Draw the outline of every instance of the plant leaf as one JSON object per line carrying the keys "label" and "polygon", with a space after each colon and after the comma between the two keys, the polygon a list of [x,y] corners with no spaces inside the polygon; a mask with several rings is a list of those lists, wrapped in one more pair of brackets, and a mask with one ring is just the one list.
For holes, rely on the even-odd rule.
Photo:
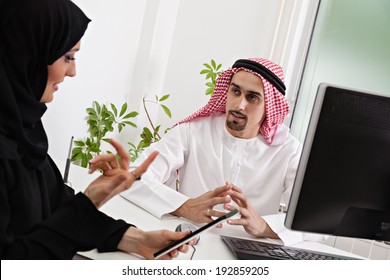
{"label": "plant leaf", "polygon": [[208,88],[206,91],[206,95],[209,95],[213,93],[214,88],[210,88],[212,87]]}
{"label": "plant leaf", "polygon": [[212,67],[215,69],[216,67],[216,63],[214,59],[212,59],[211,62]]}
{"label": "plant leaf", "polygon": [[95,109],[91,108],[87,108],[86,111],[88,114],[89,115],[97,115]]}
{"label": "plant leaf", "polygon": [[116,118],[117,114],[117,110],[116,106],[112,103],[110,103],[110,105],[115,116]]}
{"label": "plant leaf", "polygon": [[81,140],[76,140],[73,142],[75,145],[76,146],[84,146],[84,142]]}
{"label": "plant leaf", "polygon": [[169,108],[164,105],[160,104],[160,106],[161,106],[168,117],[171,118],[171,112]]}
{"label": "plant leaf", "polygon": [[94,101],[93,103],[93,107],[97,108],[96,109],[96,112],[99,113],[100,113],[101,109],[101,107],[97,101]]}
{"label": "plant leaf", "polygon": [[125,102],[122,106],[121,108],[120,115],[121,116],[126,112],[128,104]]}
{"label": "plant leaf", "polygon": [[145,127],[143,129],[143,133],[148,137],[146,138],[152,139],[153,136],[149,128]]}
{"label": "plant leaf", "polygon": [[213,70],[213,69],[209,64],[205,63],[203,65],[207,68],[211,70]]}
{"label": "plant leaf", "polygon": [[87,167],[88,163],[88,158],[87,154],[82,154],[81,161],[81,166],[85,168]]}
{"label": "plant leaf", "polygon": [[139,113],[135,111],[133,111],[129,113],[122,118],[124,119],[133,118],[137,116]]}
{"label": "plant leaf", "polygon": [[131,126],[136,128],[138,126],[136,124],[130,121],[125,121],[122,123],[124,123]]}
{"label": "plant leaf", "polygon": [[162,96],[159,100],[160,102],[165,100],[169,98],[170,94],[169,94]]}
{"label": "plant leaf", "polygon": [[155,127],[154,134],[154,138],[156,138],[156,136],[158,133],[161,126],[162,125],[157,125],[159,126]]}

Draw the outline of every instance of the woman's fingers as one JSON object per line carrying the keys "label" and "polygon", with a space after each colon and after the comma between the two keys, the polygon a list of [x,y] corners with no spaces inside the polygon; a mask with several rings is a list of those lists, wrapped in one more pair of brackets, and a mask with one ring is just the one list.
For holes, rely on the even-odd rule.
{"label": "woman's fingers", "polygon": [[88,172],[90,173],[90,174],[99,169],[106,171],[112,169],[118,168],[118,163],[115,155],[111,154],[106,154],[102,155],[99,155],[90,160],[90,167]]}
{"label": "woman's fingers", "polygon": [[[99,169],[105,172],[111,169],[119,168],[124,170],[128,170],[130,165],[130,157],[128,153],[124,147],[117,141],[113,139],[110,139],[110,143],[115,149],[117,155],[113,154],[109,154],[99,155],[90,160],[90,168],[88,172],[91,174],[92,173]],[[117,154],[119,157],[119,163],[118,159]]]}
{"label": "woman's fingers", "polygon": [[119,176],[119,177],[116,184],[111,189],[110,195],[109,195],[108,199],[109,199],[124,191],[125,190],[129,189],[131,187],[135,180],[133,177],[127,174],[125,175],[127,176]]}
{"label": "woman's fingers", "polygon": [[158,151],[154,151],[148,156],[146,160],[141,163],[136,169],[131,172],[131,173],[135,178],[135,180],[139,180],[144,173],[146,172],[150,165],[155,159],[159,153]]}
{"label": "woman's fingers", "polygon": [[[90,173],[99,168],[103,170],[103,174],[90,184],[84,193],[90,198],[97,207],[99,207],[109,200],[110,198],[131,187],[134,182],[139,179],[141,175],[145,172],[157,156],[158,152],[156,151],[151,154],[148,157],[138,168],[131,172],[123,168],[129,162],[129,157],[124,157],[124,160],[119,167],[117,164],[115,155],[102,155],[95,158],[92,162]],[[123,153],[123,150],[119,152]]]}
{"label": "woman's fingers", "polygon": [[119,165],[120,168],[127,171],[130,165],[130,157],[123,145],[122,145],[117,141],[111,138],[110,141],[110,143],[115,149],[120,158]]}

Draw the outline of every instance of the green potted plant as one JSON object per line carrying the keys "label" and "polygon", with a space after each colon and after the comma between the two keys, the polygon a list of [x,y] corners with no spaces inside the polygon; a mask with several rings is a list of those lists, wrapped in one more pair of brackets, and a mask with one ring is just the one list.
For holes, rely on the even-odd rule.
{"label": "green potted plant", "polygon": [[[88,126],[88,131],[89,135],[84,139],[78,139],[74,141],[74,146],[72,150],[72,154],[71,161],[76,164],[86,168],[90,159],[103,152],[101,142],[108,142],[107,133],[112,132],[116,129],[120,134],[125,126],[129,126],[137,129],[137,125],[132,120],[140,114],[135,111],[128,112],[128,106],[126,102],[119,106],[110,103],[109,106],[93,101],[92,107],[86,109],[87,114],[86,119]],[[147,107],[147,103],[152,102],[158,104],[168,118],[172,117],[171,111],[167,106],[163,104],[170,96],[168,93],[160,97],[156,95],[153,101],[144,96],[142,100],[143,108],[148,120],[148,126],[143,127],[140,134],[140,139],[138,143],[134,143],[128,142],[129,147],[129,152],[132,162],[136,159],[143,150],[161,139],[162,135],[168,132],[170,128],[161,131],[161,125],[155,125],[151,118]],[[206,83],[206,90],[205,94],[209,96],[213,92],[216,80],[221,71],[222,64],[217,64],[212,58],[210,62],[202,64],[205,68],[201,70],[200,74],[205,75]],[[108,149],[105,153],[111,153]]]}

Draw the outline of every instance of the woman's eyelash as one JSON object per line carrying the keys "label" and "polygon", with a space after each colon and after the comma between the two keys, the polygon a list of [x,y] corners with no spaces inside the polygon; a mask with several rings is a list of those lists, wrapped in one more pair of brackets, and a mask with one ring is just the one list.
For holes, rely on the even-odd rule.
{"label": "woman's eyelash", "polygon": [[65,59],[68,61],[71,61],[76,59],[77,58],[70,56],[72,55],[65,55]]}

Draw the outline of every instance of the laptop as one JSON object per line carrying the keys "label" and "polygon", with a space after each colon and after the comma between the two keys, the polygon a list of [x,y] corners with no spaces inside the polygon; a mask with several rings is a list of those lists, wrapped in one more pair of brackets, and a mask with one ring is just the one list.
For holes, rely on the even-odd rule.
{"label": "laptop", "polygon": [[243,260],[352,260],[356,258],[354,258],[338,255],[328,253],[320,252],[297,248],[281,245],[268,243],[260,241],[255,240],[243,239],[235,237],[231,237],[222,235],[220,236],[230,249],[234,253],[238,259]]}

